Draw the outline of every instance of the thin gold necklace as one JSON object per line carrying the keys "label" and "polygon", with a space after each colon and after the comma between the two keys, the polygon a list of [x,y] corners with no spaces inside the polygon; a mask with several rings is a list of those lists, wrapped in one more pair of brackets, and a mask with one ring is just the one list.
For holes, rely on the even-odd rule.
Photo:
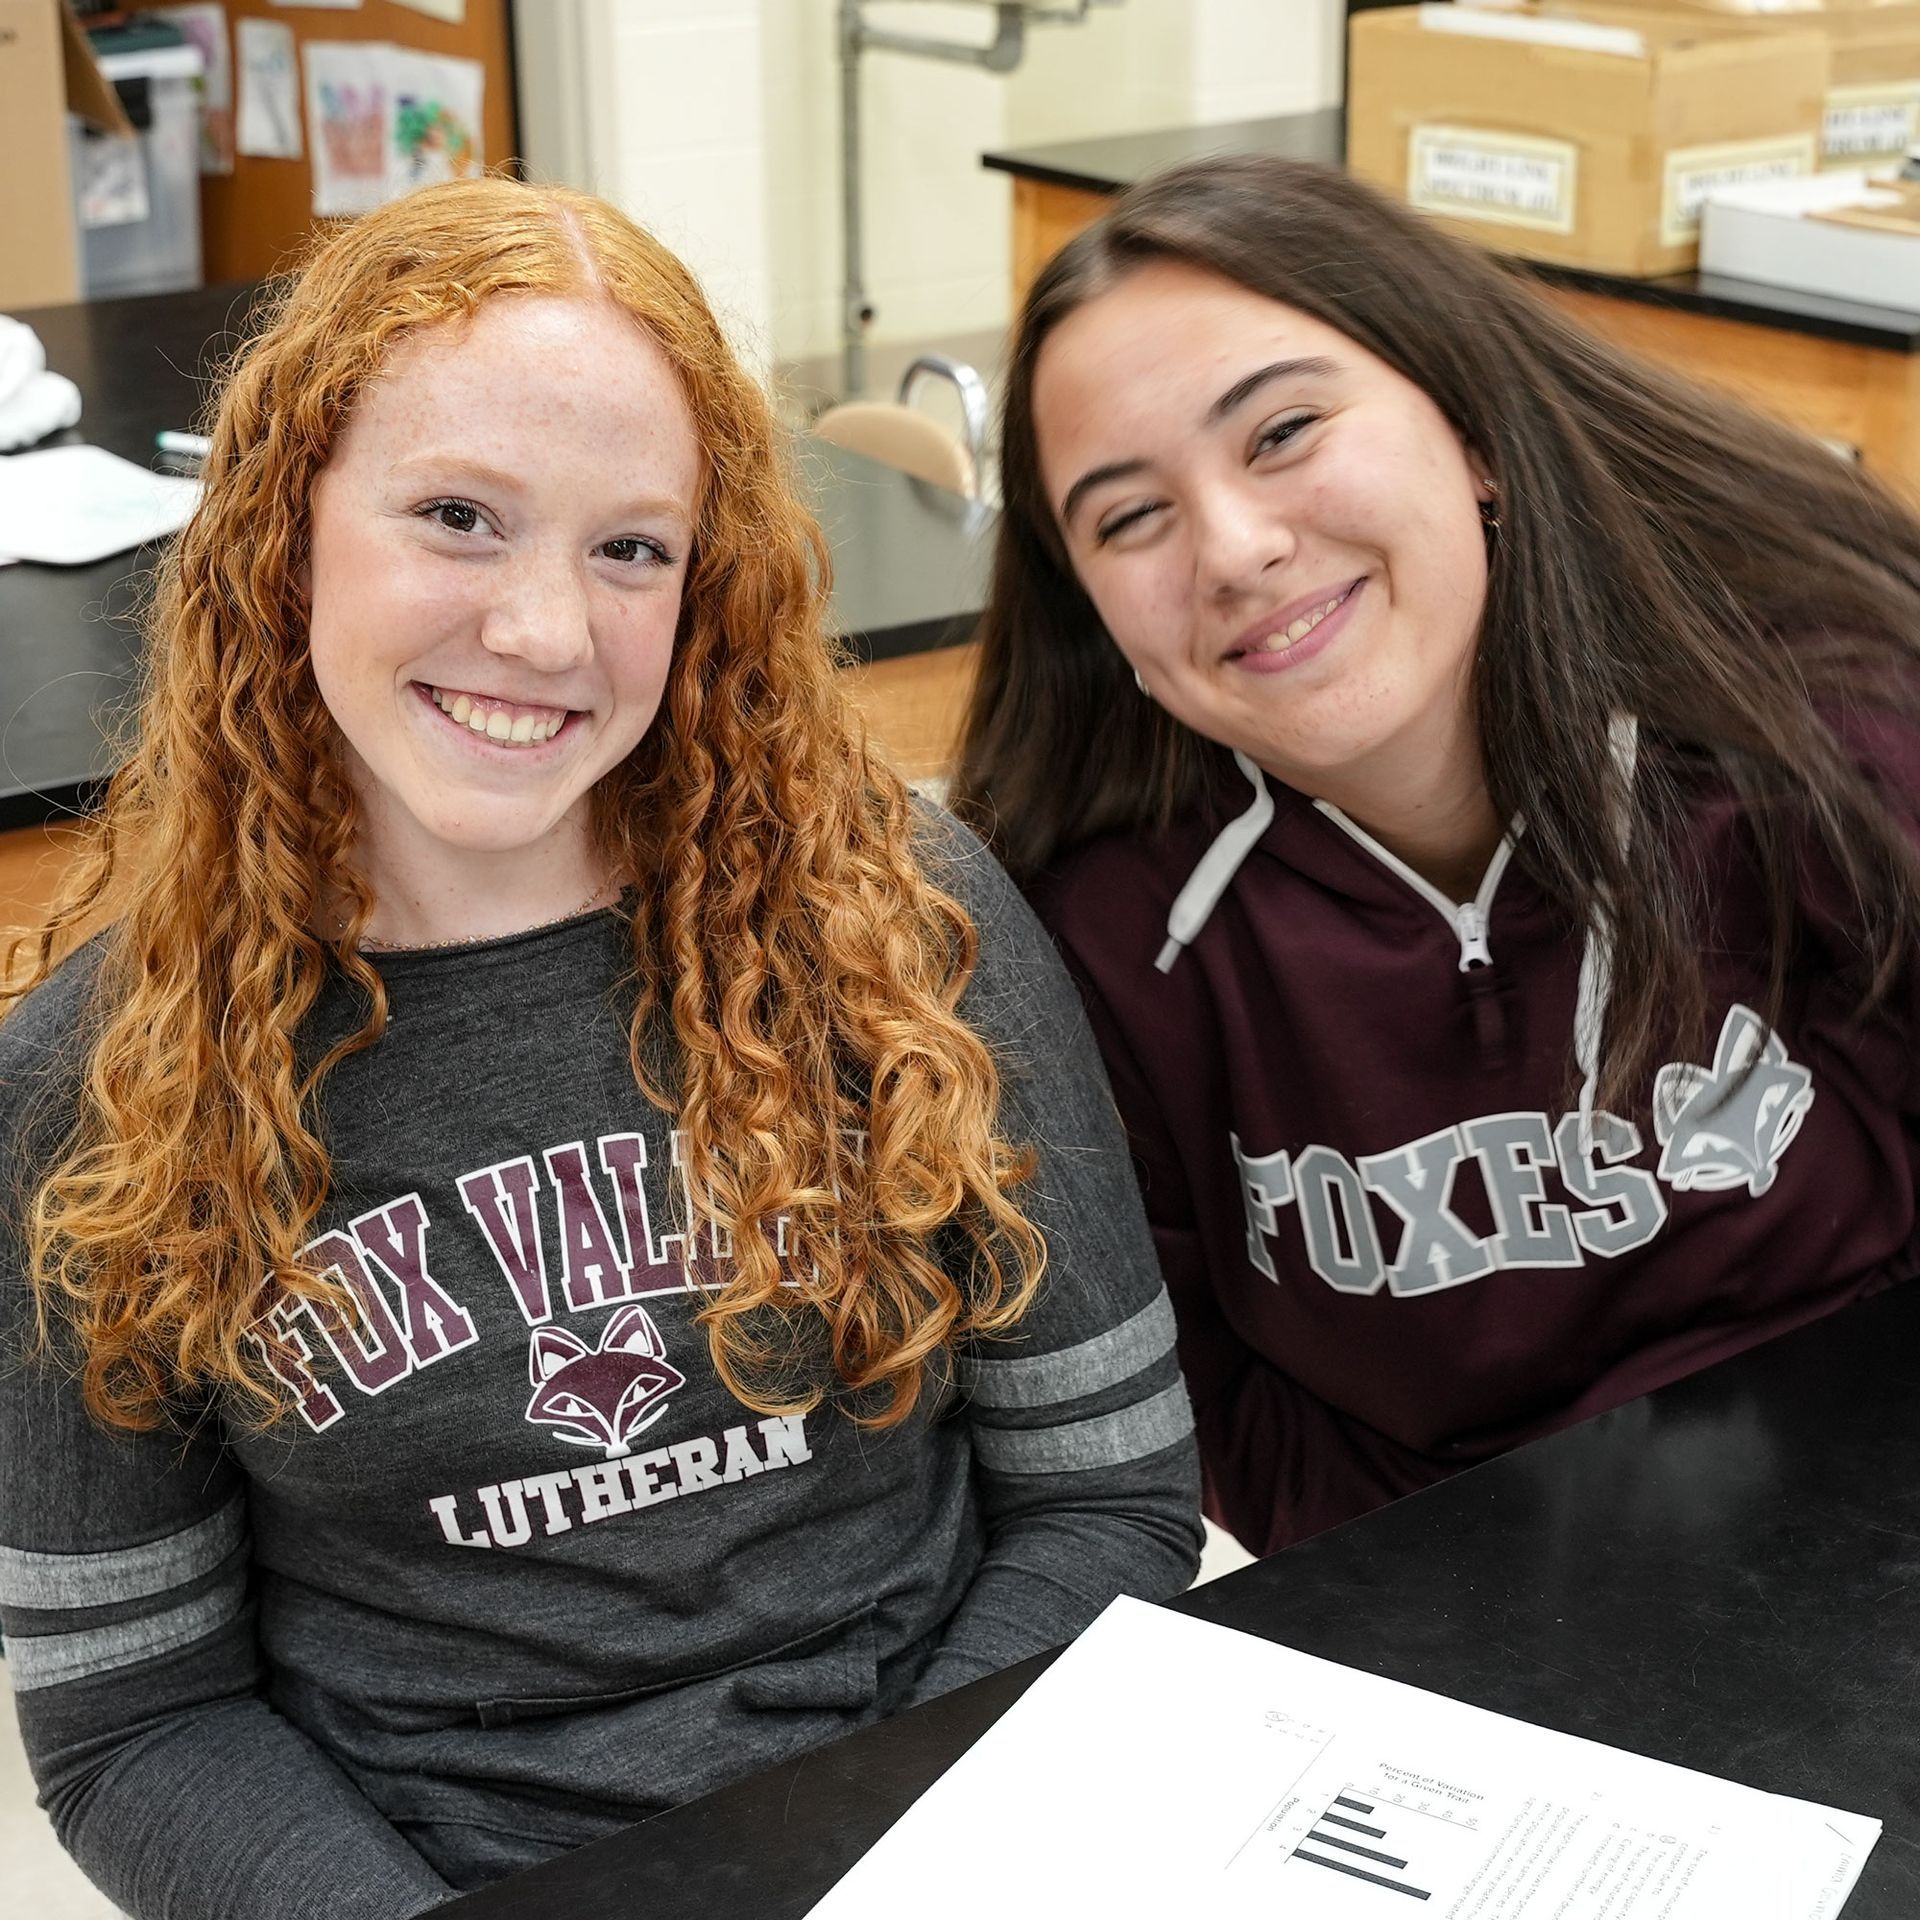
{"label": "thin gold necklace", "polygon": [[608,883],[601,882],[575,907],[551,918],[522,927],[491,935],[465,935],[428,942],[393,942],[362,934],[359,944],[363,951],[398,953],[433,951],[518,937],[555,926],[582,916],[604,902],[601,897],[607,892]]}

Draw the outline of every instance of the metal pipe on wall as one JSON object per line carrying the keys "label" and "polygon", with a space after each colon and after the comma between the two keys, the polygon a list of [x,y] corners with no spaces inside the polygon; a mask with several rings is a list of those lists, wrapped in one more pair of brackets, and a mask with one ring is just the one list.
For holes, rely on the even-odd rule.
{"label": "metal pipe on wall", "polygon": [[846,398],[860,395],[865,389],[865,334],[874,312],[866,299],[864,281],[861,170],[861,123],[859,90],[860,0],[839,0],[839,28],[842,154],[843,274],[843,384]]}
{"label": "metal pipe on wall", "polygon": [[840,0],[838,13],[843,175],[843,397],[852,398],[866,391],[865,338],[875,312],[867,296],[864,275],[860,59],[864,51],[885,51],[975,66],[1000,75],[1015,70],[1023,57],[1027,22],[1075,23],[1084,19],[1093,5],[1118,5],[1121,0],[982,0],[995,8],[995,37],[982,45],[870,26],[864,16],[865,0]]}

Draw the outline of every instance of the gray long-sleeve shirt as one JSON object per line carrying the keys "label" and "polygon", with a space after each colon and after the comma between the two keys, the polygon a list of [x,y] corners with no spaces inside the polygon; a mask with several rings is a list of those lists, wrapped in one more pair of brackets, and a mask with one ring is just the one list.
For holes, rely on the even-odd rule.
{"label": "gray long-sleeve shirt", "polygon": [[[620,994],[623,930],[611,914],[466,949],[380,957],[393,1008],[390,1032],[328,1081],[325,1124],[337,1182],[315,1257],[338,1267],[364,1308],[351,1335],[300,1309],[281,1324],[310,1361],[292,1380],[299,1408],[264,1436],[188,1408],[173,1429],[132,1437],[91,1423],[67,1374],[41,1365],[0,1365],[0,1617],[30,1759],[61,1838],[96,1882],[139,1920],[372,1920],[411,1914],[1070,1636],[1118,1592],[1165,1598],[1189,1579],[1198,1553],[1197,1476],[1167,1307],[1109,1098],[1074,998],[1042,934],[984,853],[938,831],[941,876],[981,923],[982,962],[962,1008],[1005,1063],[1004,1133],[1041,1149],[1024,1201],[1051,1248],[1043,1290],[1017,1335],[961,1356],[962,1393],[886,1434],[859,1429],[830,1405],[801,1417],[757,1416],[718,1383],[695,1312],[730,1264],[704,1228],[690,1257],[672,1126],[632,1084]],[[94,956],[79,955],[0,1027],[0,1144],[17,1146],[23,1107],[70,1085]],[[0,1242],[0,1297],[11,1357],[26,1302],[12,1206]],[[355,1020],[344,986],[318,1009],[316,1039]]]}

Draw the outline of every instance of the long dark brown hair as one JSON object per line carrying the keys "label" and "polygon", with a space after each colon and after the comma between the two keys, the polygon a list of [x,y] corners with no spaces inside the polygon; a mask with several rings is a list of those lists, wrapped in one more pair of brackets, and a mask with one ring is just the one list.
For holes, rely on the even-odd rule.
{"label": "long dark brown hair", "polygon": [[[1077,844],[1108,831],[1150,832],[1198,801],[1225,754],[1143,698],[1073,570],[1043,485],[1032,408],[1035,368],[1054,328],[1142,264],[1170,260],[1211,272],[1332,326],[1426,392],[1498,479],[1501,514],[1472,676],[1489,793],[1502,818],[1525,817],[1518,859],[1578,925],[1610,924],[1614,958],[1602,1099],[1641,1083],[1660,1048],[1704,1023],[1700,874],[1675,853],[1703,791],[1716,786],[1742,805],[1772,905],[1768,1018],[1777,1018],[1794,956],[1801,860],[1825,855],[1857,903],[1862,1005],[1882,997],[1920,930],[1920,864],[1898,820],[1831,722],[1862,707],[1911,714],[1920,634],[1920,523],[1882,486],[1814,441],[1610,348],[1545,305],[1515,272],[1335,170],[1252,155],[1194,163],[1144,181],[1049,262],[1027,297],[1008,370],[1002,437],[1004,512],[955,802],[1019,878],[1031,880]],[[1639,721],[1639,753],[1629,776],[1609,750],[1609,721],[1621,711]]]}

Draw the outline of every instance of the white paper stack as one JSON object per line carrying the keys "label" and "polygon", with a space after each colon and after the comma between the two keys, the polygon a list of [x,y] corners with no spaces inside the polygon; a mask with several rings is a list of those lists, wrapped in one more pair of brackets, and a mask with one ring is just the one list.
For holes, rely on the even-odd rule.
{"label": "white paper stack", "polygon": [[1834,1920],[1881,1831],[1879,1821],[1756,1790],[1529,1725],[1124,1598],[1116,1602],[813,1910],[814,1920],[980,1920],[981,1915],[1209,1916],[1209,1920],[1414,1920]]}
{"label": "white paper stack", "polygon": [[63,565],[85,564],[177,531],[190,518],[202,491],[197,479],[155,473],[95,446],[69,445],[0,457],[0,556]]}
{"label": "white paper stack", "polygon": [[1699,270],[1911,312],[1920,310],[1920,235],[1842,224],[1827,216],[1850,209],[1872,210],[1899,205],[1900,192],[1860,171],[1843,170],[1716,189],[1703,205]]}

